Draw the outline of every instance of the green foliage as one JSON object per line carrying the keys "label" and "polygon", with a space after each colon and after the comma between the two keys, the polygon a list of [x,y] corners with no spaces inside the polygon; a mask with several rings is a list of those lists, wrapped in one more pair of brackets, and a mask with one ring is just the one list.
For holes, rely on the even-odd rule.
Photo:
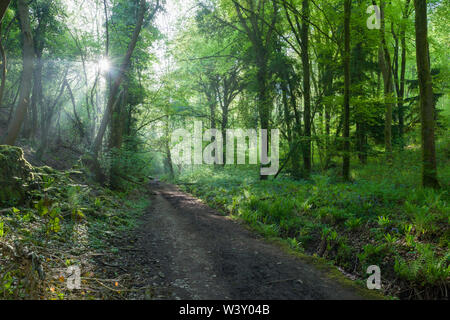
{"label": "green foliage", "polygon": [[106,158],[109,165],[110,178],[111,180],[110,184],[113,189],[120,190],[129,190],[133,189],[137,186],[146,182],[146,177],[150,176],[153,168],[150,165],[153,155],[149,153],[143,153],[139,152],[140,146],[142,144],[142,140],[136,137],[126,137],[123,145],[121,149],[112,149]]}
{"label": "green foliage", "polygon": [[368,266],[373,265],[381,265],[383,264],[383,260],[385,256],[388,251],[388,247],[384,244],[378,245],[367,244],[362,247],[362,252],[357,255],[358,258],[362,265],[362,270],[366,270]]}
{"label": "green foliage", "polygon": [[423,286],[428,284],[435,285],[444,285],[449,282],[450,274],[450,253],[449,251],[443,256],[439,258],[436,255],[431,245],[419,244],[417,247],[417,251],[418,257],[411,261],[407,261],[399,256],[395,261],[394,269],[400,278]]}
{"label": "green foliage", "polygon": [[391,246],[394,244],[398,241],[398,238],[394,236],[390,233],[386,234],[385,233],[384,237],[388,245]]}
{"label": "green foliage", "polygon": [[83,212],[79,209],[74,208],[72,211],[72,220],[76,222],[82,222],[86,217]]}
{"label": "green foliage", "polygon": [[6,272],[3,276],[0,281],[0,288],[3,292],[2,291],[3,296],[10,296],[14,293],[13,288],[12,286],[15,279],[12,277],[11,272]]}
{"label": "green foliage", "polygon": [[46,223],[46,232],[48,236],[51,233],[58,233],[61,229],[60,223],[62,219],[61,210],[58,203],[54,203],[47,198],[43,198],[35,204],[35,208],[37,212],[40,217],[45,219]]}
{"label": "green foliage", "polygon": [[391,220],[387,217],[382,216],[378,217],[378,225],[382,227],[387,227],[391,225]]}
{"label": "green foliage", "polygon": [[5,235],[5,228],[4,221],[1,221],[0,219],[0,238],[3,238]]}
{"label": "green foliage", "polygon": [[346,242],[342,241],[341,241],[338,246],[338,247],[335,260],[338,265],[340,265],[347,270],[351,270],[352,266],[351,262],[355,255],[354,249],[348,244]]}
{"label": "green foliage", "polygon": [[345,221],[345,225],[350,231],[354,231],[359,229],[362,225],[362,218],[357,218],[353,217]]}
{"label": "green foliage", "polygon": [[304,248],[302,247],[302,243],[295,238],[287,238],[286,240],[290,248],[294,249],[292,250],[300,251],[300,252],[304,251]]}

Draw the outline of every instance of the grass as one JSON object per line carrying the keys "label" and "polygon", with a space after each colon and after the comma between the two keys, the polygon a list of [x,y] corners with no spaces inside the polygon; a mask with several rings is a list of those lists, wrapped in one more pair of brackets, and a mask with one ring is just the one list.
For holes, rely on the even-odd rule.
{"label": "grass", "polygon": [[450,211],[448,206],[450,181],[450,169],[447,148],[441,145],[439,151],[439,176],[442,186],[441,191],[425,190],[420,187],[420,155],[417,149],[409,149],[397,154],[391,166],[377,158],[367,165],[354,167],[352,171],[353,183],[341,183],[336,172],[331,171],[313,175],[311,181],[295,181],[286,177],[275,180],[259,181],[256,167],[245,166],[220,168],[206,167],[182,174],[178,181],[185,190],[192,193],[224,213],[245,221],[255,230],[269,238],[283,239],[294,250],[327,259],[347,272],[365,280],[367,267],[371,265],[379,265],[382,271],[384,293],[404,299],[447,298],[450,278]]}

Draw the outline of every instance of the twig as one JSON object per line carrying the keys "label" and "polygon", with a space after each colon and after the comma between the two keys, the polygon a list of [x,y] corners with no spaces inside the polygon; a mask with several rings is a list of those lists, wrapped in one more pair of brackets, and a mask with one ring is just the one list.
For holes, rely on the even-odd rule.
{"label": "twig", "polygon": [[120,292],[123,290],[119,290],[111,288],[104,284],[100,281],[97,279],[92,279],[103,287],[120,295]]}

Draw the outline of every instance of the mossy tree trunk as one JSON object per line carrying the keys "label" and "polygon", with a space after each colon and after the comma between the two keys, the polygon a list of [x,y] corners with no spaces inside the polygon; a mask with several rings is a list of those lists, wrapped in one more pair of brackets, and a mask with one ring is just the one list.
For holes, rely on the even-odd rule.
{"label": "mossy tree trunk", "polygon": [[0,207],[4,207],[13,206],[24,201],[27,195],[27,189],[34,178],[33,171],[33,167],[25,160],[23,150],[19,148],[10,146],[0,146]]}

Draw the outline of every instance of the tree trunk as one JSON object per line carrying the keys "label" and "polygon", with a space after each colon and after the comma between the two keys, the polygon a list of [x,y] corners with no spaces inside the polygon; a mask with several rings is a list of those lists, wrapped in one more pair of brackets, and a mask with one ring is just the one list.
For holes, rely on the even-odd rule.
{"label": "tree trunk", "polygon": [[302,13],[304,17],[301,30],[301,57],[303,69],[303,87],[304,109],[304,138],[303,149],[304,171],[305,178],[309,178],[311,171],[311,102],[310,75],[309,46],[309,23],[305,20],[309,18],[309,0],[303,0],[302,7]]}
{"label": "tree trunk", "polygon": [[[362,85],[364,80],[363,79],[364,69],[363,65],[360,61],[365,61],[366,56],[363,50],[363,43],[361,39],[359,40],[352,50],[351,61],[351,81],[354,85],[355,89],[351,92],[356,96],[365,96],[364,90]],[[361,110],[356,109],[354,117],[356,124],[356,147],[359,159],[361,164],[367,164],[367,146],[366,139],[367,141],[366,126],[366,122],[364,118],[361,114]],[[365,32],[361,29],[357,30],[361,32]]]}
{"label": "tree trunk", "polygon": [[33,81],[34,79],[33,85],[31,103],[32,116],[31,131],[31,136],[34,137],[36,136],[38,117],[38,106],[42,106],[42,98],[43,94],[42,85],[42,71],[43,67],[42,56],[42,51],[37,53],[36,57],[37,61],[36,62],[36,66],[33,75]]}
{"label": "tree trunk", "polygon": [[344,143],[343,166],[343,176],[345,181],[350,181],[350,113],[350,30],[351,8],[351,0],[345,0],[344,7],[344,75],[344,126],[343,133]]}
{"label": "tree trunk", "polygon": [[[324,108],[325,128],[325,158],[328,159],[331,153],[330,139],[331,127],[331,116],[330,107],[329,103],[326,103]],[[324,67],[325,67],[324,76],[323,78],[324,94],[325,97],[330,97],[333,93],[333,71],[329,63],[326,63]],[[324,167],[326,170],[328,161],[326,159]],[[332,61],[332,54],[326,56]]]}
{"label": "tree trunk", "polygon": [[393,79],[391,65],[391,60],[388,48],[386,43],[385,36],[385,17],[384,15],[385,1],[381,0],[380,8],[381,18],[381,26],[380,30],[381,44],[379,51],[379,60],[380,66],[383,76],[384,87],[385,103],[386,107],[385,120],[385,150],[387,154],[388,160],[390,160],[392,156],[392,129],[393,89]]}
{"label": "tree trunk", "polygon": [[21,86],[19,102],[18,106],[10,123],[6,137],[3,144],[10,145],[14,145],[20,132],[21,127],[25,118],[29,104],[32,81],[34,59],[33,40],[30,24],[28,1],[22,0],[18,0],[18,12],[23,40],[23,68],[21,78]]}
{"label": "tree trunk", "polygon": [[[217,129],[216,126],[216,111],[217,103],[215,98],[215,94],[210,94],[212,95],[208,97],[208,104],[210,111],[210,128],[213,129]],[[212,154],[214,158],[217,158],[216,151],[215,149]],[[212,142],[213,144],[216,140],[216,138],[214,137],[212,137]]]}
{"label": "tree trunk", "polygon": [[420,102],[422,131],[422,155],[423,163],[422,182],[424,187],[439,188],[437,176],[437,170],[435,146],[435,135],[434,131],[435,123],[434,116],[433,95],[432,80],[430,72],[430,63],[428,47],[427,31],[427,2],[424,0],[414,0],[416,14],[415,19],[416,41],[416,52],[418,76],[420,91]]}
{"label": "tree trunk", "polygon": [[44,126],[46,125],[44,117],[45,111],[42,103],[43,95],[42,74],[44,62],[43,62],[42,58],[46,42],[45,39],[45,35],[48,25],[45,21],[45,18],[41,17],[38,20],[38,25],[35,30],[34,37],[34,52],[36,57],[36,61],[35,68],[33,74],[33,84],[31,102],[31,119],[30,130],[29,134],[34,138],[36,136],[38,117],[38,109],[41,110],[41,134]]}
{"label": "tree trunk", "polygon": [[[0,107],[1,107],[3,99],[4,92],[6,84],[6,79],[7,69],[6,65],[7,63],[6,54],[2,43],[0,40],[0,49],[1,59],[2,71],[1,69],[2,78],[0,86]],[[0,20],[0,37],[1,35],[1,29],[2,31],[1,24],[1,17]]]}
{"label": "tree trunk", "polygon": [[403,23],[400,35],[401,47],[402,47],[401,52],[401,57],[400,80],[400,85],[398,99],[399,99],[398,104],[398,113],[399,129],[399,133],[400,147],[403,148],[404,146],[404,137],[403,139],[404,131],[404,109],[405,87],[406,63],[406,27],[404,24],[409,15],[408,12],[409,8],[410,0],[406,0],[403,16]]}
{"label": "tree trunk", "polygon": [[[223,141],[226,141],[226,131],[228,128],[228,105],[224,104],[222,106],[222,127],[221,125]],[[223,165],[227,164],[226,163],[226,147],[228,146],[225,146],[222,151],[223,153]]]}
{"label": "tree trunk", "polygon": [[169,128],[170,118],[171,117],[167,116],[165,124],[165,132],[166,136],[165,143],[165,147],[167,155],[167,166],[169,170],[170,178],[173,179],[174,179],[175,175],[172,158],[170,144],[170,132]]}
{"label": "tree trunk", "polygon": [[290,100],[291,106],[294,112],[294,117],[295,123],[293,126],[293,139],[295,142],[295,152],[292,156],[293,168],[293,176],[296,178],[300,178],[301,175],[300,168],[299,158],[297,158],[297,150],[300,150],[303,154],[303,141],[301,141],[302,134],[302,125],[301,116],[297,107],[297,101],[293,87],[292,81],[288,78],[289,91],[290,95]]}
{"label": "tree trunk", "polygon": [[[261,54],[258,65],[257,81],[258,83],[258,96],[259,112],[261,129],[265,129],[268,133],[266,142],[264,147],[268,153],[269,148],[269,144],[270,136],[269,138],[270,131],[269,124],[270,110],[268,93],[267,88],[267,55],[264,48],[260,48],[260,52]],[[260,180],[267,180],[269,176],[260,175]],[[262,164],[261,168],[265,166]]]}
{"label": "tree trunk", "polygon": [[67,83],[66,79],[68,71],[66,68],[63,78],[62,84],[59,92],[55,100],[52,105],[48,107],[47,112],[43,115],[44,121],[42,127],[41,143],[39,148],[36,153],[36,158],[41,159],[48,146],[48,140],[51,127],[52,123],[52,119],[56,109],[63,94]]}
{"label": "tree trunk", "polygon": [[83,142],[83,138],[84,139],[86,134],[84,128],[83,124],[76,110],[76,105],[75,98],[73,94],[72,90],[67,80],[66,80],[65,84],[71,101],[74,115],[74,121],[78,131],[79,132],[80,142]]}
{"label": "tree trunk", "polygon": [[128,84],[125,80],[124,85],[123,92],[117,100],[117,102],[113,108],[113,114],[110,123],[109,148],[113,153],[112,163],[109,171],[110,181],[110,187],[114,189],[118,189],[120,187],[121,173],[120,158],[120,150],[122,146],[123,140],[123,136],[125,121],[125,108],[127,104],[128,88]]}
{"label": "tree trunk", "polygon": [[[283,78],[281,83],[282,89],[282,97],[284,121],[285,122],[287,137],[289,148],[289,154],[288,158],[291,158],[293,152],[296,144],[293,138],[292,125],[288,98],[287,93],[288,95],[287,80]],[[295,176],[298,172],[298,162],[293,158],[292,165],[292,175]],[[288,159],[285,161],[287,162],[290,160]],[[287,77],[287,75],[284,76]]]}
{"label": "tree trunk", "polygon": [[110,124],[109,149],[119,149],[122,147],[125,122],[125,107],[127,106],[128,88],[128,81],[124,81],[123,89],[123,93],[120,99],[116,105],[113,111],[113,115]]}
{"label": "tree trunk", "polygon": [[[263,146],[267,151],[269,150],[270,132],[269,121],[270,123],[270,111],[271,109],[268,84],[268,67],[269,53],[268,49],[272,41],[272,37],[277,19],[277,5],[275,1],[272,1],[273,8],[272,19],[271,23],[263,24],[262,28],[258,28],[259,20],[264,13],[265,1],[259,0],[256,5],[258,8],[258,13],[253,12],[252,9],[244,9],[238,1],[233,0],[234,5],[240,22],[253,46],[253,48],[257,70],[258,102],[258,109],[261,129],[264,129],[268,131],[267,145]],[[260,180],[267,180],[269,176],[260,175]],[[251,8],[255,6],[253,1],[247,1]],[[243,10],[248,17],[244,19]],[[251,27],[247,24],[247,20],[250,21]],[[264,27],[267,27],[267,34],[264,30]],[[251,10],[249,16],[247,11],[247,10]],[[261,164],[261,168],[266,166]],[[265,160],[269,159],[261,159]]]}
{"label": "tree trunk", "polygon": [[212,93],[208,95],[208,104],[210,111],[210,128],[212,129],[216,129],[216,111],[217,105],[216,98],[214,94],[215,93]]}
{"label": "tree trunk", "polygon": [[[2,62],[1,60],[2,66],[2,79],[0,87],[0,107],[1,107],[3,99],[4,92],[6,84],[7,64],[6,54],[2,43],[0,40],[0,51]],[[2,20],[10,2],[10,0],[3,0],[1,4],[0,5],[0,37],[1,35],[1,30],[2,30],[1,26]]]}

